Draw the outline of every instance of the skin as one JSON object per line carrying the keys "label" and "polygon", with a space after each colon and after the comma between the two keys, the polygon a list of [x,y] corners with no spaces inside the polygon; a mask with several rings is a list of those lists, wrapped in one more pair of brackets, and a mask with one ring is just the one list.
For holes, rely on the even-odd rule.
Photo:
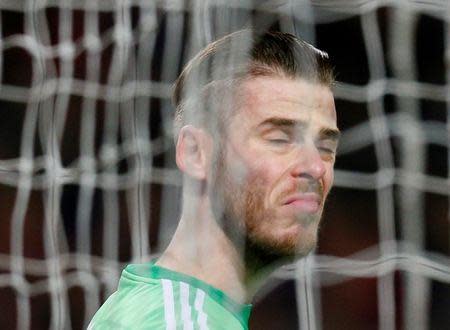
{"label": "skin", "polygon": [[336,124],[336,114],[333,96],[329,87],[296,79],[268,76],[245,79],[239,89],[239,108],[235,110],[225,128],[225,137],[218,145],[205,129],[186,126],[181,129],[177,145],[177,164],[186,175],[182,216],[172,242],[157,263],[162,266],[196,277],[220,289],[239,302],[250,301],[256,286],[253,279],[267,273],[281,262],[305,255],[315,247],[321,217],[326,197],[331,188],[333,180],[333,168],[339,133]]}

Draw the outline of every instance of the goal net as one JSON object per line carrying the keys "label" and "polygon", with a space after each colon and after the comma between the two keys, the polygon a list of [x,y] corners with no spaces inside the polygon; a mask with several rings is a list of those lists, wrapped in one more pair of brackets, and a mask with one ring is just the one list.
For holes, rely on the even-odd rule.
{"label": "goal net", "polygon": [[449,207],[450,179],[450,2],[443,0],[356,0],[352,1],[304,0],[281,1],[133,0],[33,0],[26,1],[6,0],[0,2],[0,297],[0,329],[84,329],[103,301],[116,289],[121,270],[127,263],[148,261],[166,247],[178,223],[181,176],[175,167],[172,125],[171,85],[186,62],[206,44],[225,34],[246,27],[270,28],[292,33],[328,52],[338,74],[335,95],[341,138],[335,170],[335,183],[325,211],[317,252],[277,272],[255,298],[251,329],[443,329],[450,324],[450,220]]}

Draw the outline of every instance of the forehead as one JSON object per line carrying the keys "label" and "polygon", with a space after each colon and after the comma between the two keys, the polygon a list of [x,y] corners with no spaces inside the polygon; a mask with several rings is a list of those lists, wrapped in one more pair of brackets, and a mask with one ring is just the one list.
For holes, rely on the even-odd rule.
{"label": "forehead", "polygon": [[242,82],[238,92],[239,104],[239,109],[235,114],[239,119],[251,124],[256,124],[270,117],[277,117],[295,120],[308,121],[329,127],[336,128],[336,113],[333,95],[329,87],[321,84],[313,83],[300,79],[294,79],[279,77],[265,76],[248,79]]}

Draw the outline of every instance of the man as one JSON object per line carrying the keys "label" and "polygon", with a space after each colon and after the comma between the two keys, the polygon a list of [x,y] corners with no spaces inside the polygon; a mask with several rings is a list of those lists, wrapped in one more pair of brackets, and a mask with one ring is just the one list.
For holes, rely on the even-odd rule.
{"label": "man", "polygon": [[326,54],[289,34],[271,32],[258,35],[248,29],[224,37],[208,46],[189,62],[175,83],[174,102],[176,107],[175,130],[177,165],[184,174],[182,213],[177,230],[169,246],[158,260],[146,265],[130,265],[124,271],[117,290],[96,314],[90,325],[91,329],[129,328],[137,329],[247,329],[251,299],[257,288],[270,272],[281,264],[305,255],[315,247],[322,210],[333,180],[333,168],[339,133],[336,124],[336,115],[333,97],[330,87],[333,81],[332,71]]}

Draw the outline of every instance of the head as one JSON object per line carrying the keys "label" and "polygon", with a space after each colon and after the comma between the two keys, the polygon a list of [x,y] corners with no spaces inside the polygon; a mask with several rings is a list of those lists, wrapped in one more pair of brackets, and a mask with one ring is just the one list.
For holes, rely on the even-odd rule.
{"label": "head", "polygon": [[209,45],[188,63],[175,84],[174,101],[177,109],[175,121],[175,138],[178,142],[177,152],[189,143],[194,148],[203,148],[204,153],[193,160],[195,166],[190,167],[177,156],[177,161],[181,169],[194,179],[203,183],[205,196],[209,199],[214,217],[233,241],[244,243],[247,250],[271,259],[305,255],[316,245],[318,229],[326,197],[333,183],[333,168],[339,132],[336,125],[336,115],[331,87],[333,76],[327,55],[308,44],[289,34],[273,32],[258,35],[248,29],[227,36]]}

